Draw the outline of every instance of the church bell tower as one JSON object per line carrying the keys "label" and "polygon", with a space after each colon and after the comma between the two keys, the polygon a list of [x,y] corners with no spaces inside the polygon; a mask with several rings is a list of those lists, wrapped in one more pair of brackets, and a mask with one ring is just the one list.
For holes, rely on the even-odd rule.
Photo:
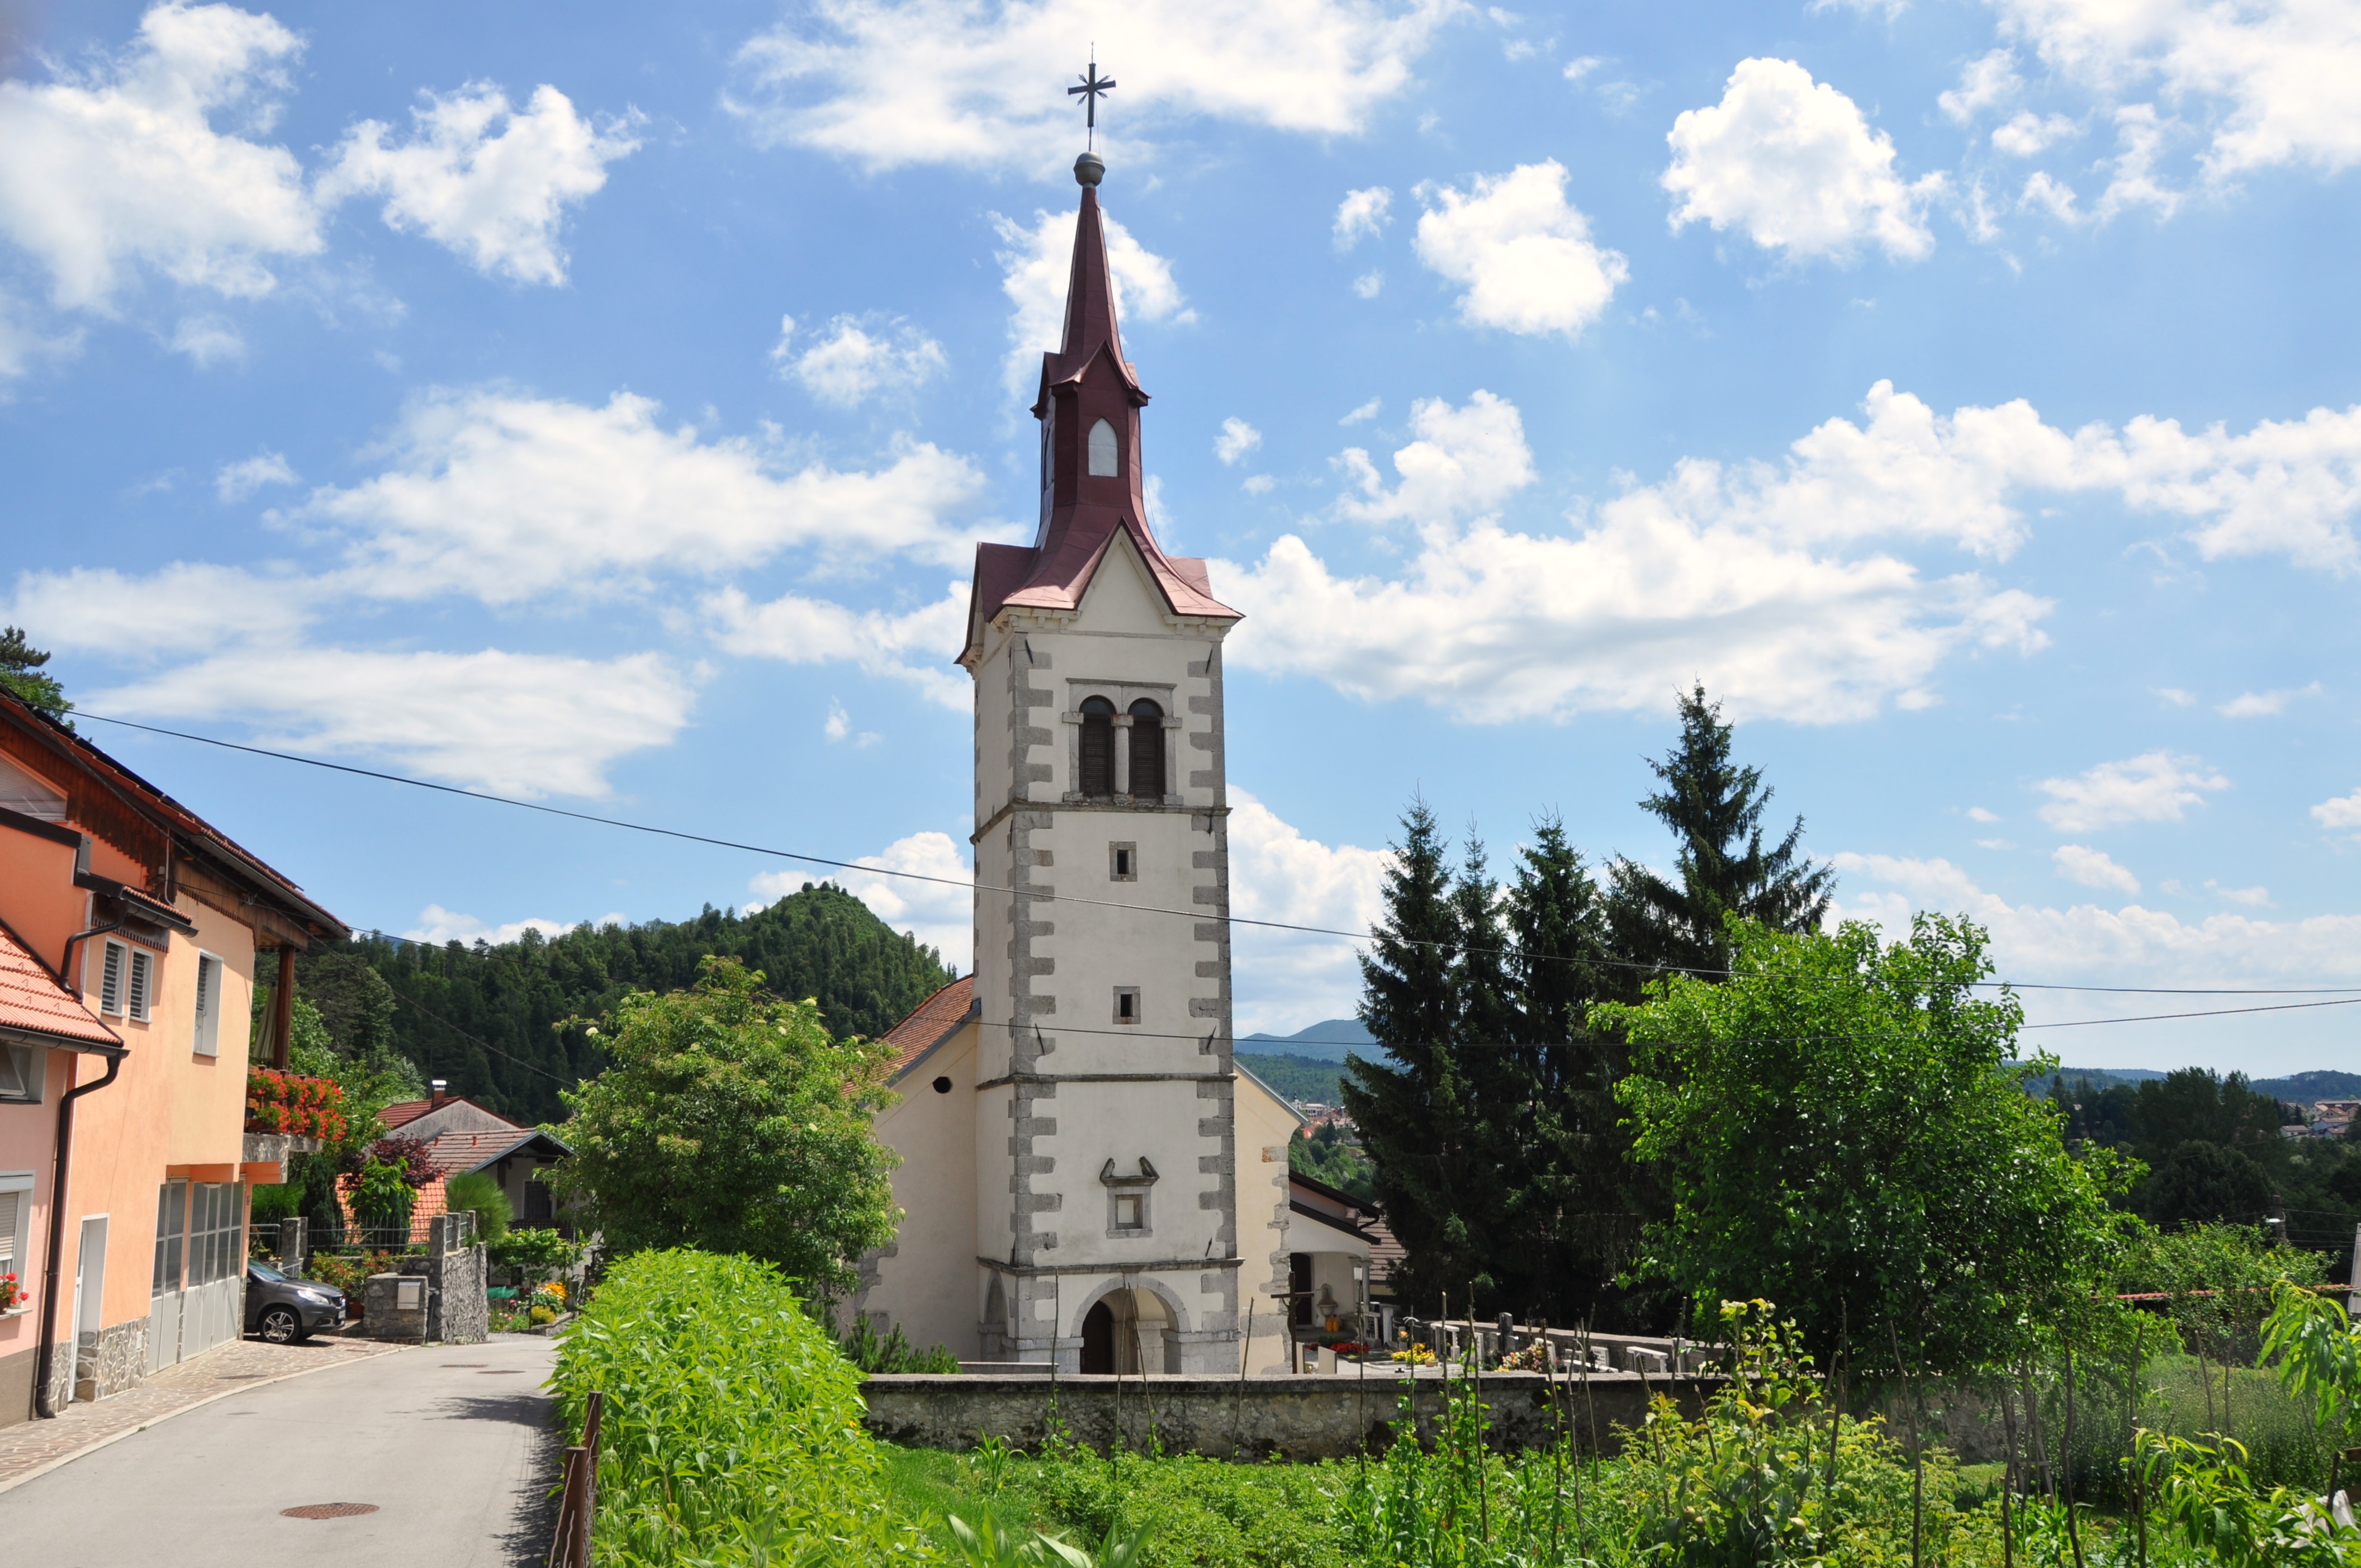
{"label": "church bell tower", "polygon": [[[1203,561],[1166,555],[1146,513],[1140,448],[1148,395],[1123,351],[1097,193],[1104,164],[1087,152],[1074,165],[1081,193],[1061,345],[1044,356],[1037,401],[1040,477],[1038,528],[1032,546],[980,545],[962,663],[975,681],[975,1217],[981,1340],[987,1359],[1049,1361],[1076,1371],[1235,1372],[1246,1297],[1269,1291],[1273,1257],[1240,1255],[1240,1140],[1233,1070],[1222,641],[1241,615],[1213,598]],[[1250,1212],[1250,1234],[1266,1235],[1273,1216]]]}

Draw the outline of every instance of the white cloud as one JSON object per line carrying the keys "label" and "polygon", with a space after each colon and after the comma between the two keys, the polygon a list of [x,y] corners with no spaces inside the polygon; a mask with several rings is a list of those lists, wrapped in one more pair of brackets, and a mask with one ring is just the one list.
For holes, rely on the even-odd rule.
{"label": "white cloud", "polygon": [[1410,81],[1411,66],[1443,22],[1465,8],[1455,0],[1161,0],[1106,9],[1082,0],[1024,0],[987,7],[951,0],[821,0],[742,46],[736,62],[743,85],[724,99],[760,142],[804,145],[879,169],[929,162],[1047,172],[1070,159],[1077,121],[1063,66],[1088,39],[1120,83],[1099,137],[1115,160],[1164,129],[1202,115],[1320,137],[1356,134]]}
{"label": "white cloud", "polygon": [[1966,815],[1972,821],[1986,824],[1994,823],[2002,820],[1998,815],[1983,807],[1976,806],[1968,809]]}
{"label": "white cloud", "polygon": [[1348,426],[1372,419],[1380,411],[1381,400],[1374,398],[1357,406],[1339,420],[1340,426]]}
{"label": "white cloud", "polygon": [[873,731],[861,731],[856,736],[851,716],[840,701],[831,699],[828,717],[823,725],[824,735],[832,743],[852,739],[857,748],[865,749],[881,741],[884,736]]}
{"label": "white cloud", "polygon": [[631,752],[668,743],[686,721],[693,688],[665,658],[649,652],[600,660],[486,650],[475,653],[364,652],[325,647],[289,648],[258,644],[233,647],[89,697],[92,709],[140,717],[244,721],[264,744],[318,754],[379,755],[431,779],[500,794],[598,795],[608,793],[607,770]]}
{"label": "white cloud", "polygon": [[[490,926],[472,916],[449,910],[437,904],[430,904],[418,916],[419,924],[402,934],[407,939],[440,946],[455,940],[471,946],[478,942],[499,945],[519,940],[528,929],[547,938],[560,936],[575,927],[567,923],[537,916]],[[596,927],[625,925],[625,916],[620,912],[612,912],[588,923]]]}
{"label": "white cloud", "polygon": [[5,621],[27,627],[40,645],[56,650],[104,654],[137,648],[153,658],[202,654],[236,643],[291,645],[315,618],[313,585],[302,579],[201,563],[180,562],[141,577],[127,576],[111,568],[76,568],[61,573],[22,573]]}
{"label": "white cloud", "polygon": [[1276,480],[1268,474],[1251,475],[1242,482],[1241,488],[1249,494],[1259,495],[1266,494],[1275,488]]}
{"label": "white cloud", "polygon": [[276,286],[269,258],[313,255],[322,249],[316,214],[294,157],[284,148],[215,130],[215,118],[242,117],[245,131],[267,131],[302,41],[276,20],[221,5],[192,6],[170,4],[148,10],[132,46],[78,72],[58,66],[48,83],[0,81],[0,231],[49,270],[54,300],[61,306],[104,309],[135,265],[149,268],[176,282],[236,297],[259,296]]}
{"label": "white cloud", "polygon": [[[1391,859],[1389,851],[1323,843],[1305,836],[1250,794],[1233,785],[1228,826],[1233,912],[1242,917],[1365,932],[1382,912],[1382,875]],[[1348,940],[1240,925],[1233,931],[1239,986],[1235,1025],[1238,1032],[1289,1032],[1324,1019],[1351,1014],[1360,989],[1356,944]]]}
{"label": "white cloud", "polygon": [[213,313],[182,317],[167,344],[173,352],[186,355],[200,369],[210,368],[216,364],[242,360],[247,348],[242,335],[229,320]]}
{"label": "white cloud", "polygon": [[2248,907],[2268,907],[2272,902],[2268,888],[2260,885],[2245,888],[2227,887],[2212,879],[2208,879],[2204,887],[2226,901]]}
{"label": "white cloud", "polygon": [[1997,838],[1974,840],[1979,847],[1994,851],[2004,851],[2014,850],[2016,846],[2014,841]]}
{"label": "white cloud", "polygon": [[2319,696],[2323,690],[2319,682],[2313,682],[2303,687],[2245,693],[2218,707],[2216,711],[2225,717],[2238,718],[2278,715],[2285,710],[2290,701],[2298,697]]}
{"label": "white cloud", "polygon": [[2044,117],[2026,110],[1993,131],[1991,144],[2003,152],[2019,158],[2030,159],[2037,156],[2052,145],[2075,134],[2078,129],[2076,123],[2066,115],[2054,114]]}
{"label": "white cloud", "polygon": [[2160,687],[2153,688],[2156,696],[2171,706],[2180,707],[2193,706],[2197,699],[2192,694],[2180,688]]}
{"label": "white cloud", "polygon": [[2057,181],[2045,170],[2037,170],[2028,177],[2019,199],[2019,208],[2026,210],[2037,209],[2048,212],[2056,221],[2070,225],[2081,222],[2081,215],[2076,205],[2077,194],[2072,189]]}
{"label": "white cloud", "polygon": [[1562,74],[1564,79],[1571,82],[1578,82],[1593,72],[1604,62],[1598,56],[1582,56],[1569,60],[1563,69]]}
{"label": "white cloud", "polygon": [[952,519],[978,495],[983,479],[970,461],[925,443],[897,442],[890,463],[873,472],[838,470],[816,461],[785,473],[774,455],[740,437],[704,441],[693,427],[664,430],[652,400],[619,391],[602,408],[483,388],[431,395],[410,405],[390,444],[392,462],[382,473],[348,488],[321,488],[284,520],[328,524],[347,532],[353,590],[387,598],[458,591],[500,605],[561,591],[619,591],[664,572],[708,576],[754,565],[787,548],[808,549],[824,567],[899,554],[943,565],[966,562],[977,531]]}
{"label": "white cloud", "polygon": [[1382,271],[1374,270],[1356,278],[1351,286],[1356,296],[1364,300],[1374,299],[1381,291],[1383,281]]}
{"label": "white cloud", "polygon": [[[832,871],[826,877],[862,900],[881,920],[939,951],[944,962],[961,973],[972,967],[972,869],[958,843],[943,831],[925,830],[894,841],[882,854],[856,858],[862,866],[912,874],[898,876],[852,871]],[[818,877],[812,872],[785,870],[755,875],[749,886],[764,898],[783,897]],[[917,877],[943,879],[929,883]]]}
{"label": "white cloud", "polygon": [[38,360],[67,357],[80,347],[81,333],[49,334],[35,327],[26,318],[25,305],[7,291],[0,289],[0,382],[29,374]]}
{"label": "white cloud", "polygon": [[2297,564],[2348,576],[2361,565],[2351,521],[2361,505],[2361,404],[2343,411],[2316,408],[2301,421],[2263,421],[2245,434],[2232,435],[2221,423],[2190,433],[2176,422],[2142,416],[2128,422],[2119,435],[2097,425],[2076,435],[2079,455],[2092,482],[2119,488],[2136,509],[2179,514],[2199,521],[2189,534],[2205,558],[2270,554],[2287,555]]}
{"label": "white cloud", "polygon": [[2126,822],[2183,821],[2186,807],[2202,804],[2203,793],[2228,788],[2227,778],[2206,770],[2200,760],[2156,751],[2125,760],[2100,764],[2075,777],[2045,779],[2037,787],[2051,799],[2038,811],[2043,821],[2060,832],[2081,833]]}
{"label": "white cloud", "polygon": [[1922,258],[1934,246],[1921,210],[1945,181],[1939,173],[1906,185],[1894,171],[1895,150],[1889,137],[1872,130],[1854,101],[1792,61],[1756,58],[1739,62],[1718,105],[1681,113],[1668,137],[1674,158],[1661,183],[1679,200],[1670,221],[1675,231],[1699,220],[1718,230],[1741,227],[1757,245],[1797,258],[1844,258],[1872,242],[1896,259]]}
{"label": "white cloud", "polygon": [[1940,93],[1938,103],[1945,116],[1964,126],[1983,110],[2012,99],[2022,87],[2012,49],[1997,49],[1975,60],[1963,68],[1959,87]]}
{"label": "white cloud", "polygon": [[2361,16],[2348,5],[2310,0],[2258,0],[2235,5],[2209,0],[2144,0],[2137,4],[2103,4],[2094,0],[1995,0],[2004,36],[2030,44],[2050,69],[2109,102],[2155,92],[2172,102],[2206,104],[2209,141],[2201,161],[2210,176],[2220,181],[2253,170],[2299,163],[2332,172],[2361,162],[2361,97],[2352,87],[2361,77]]}
{"label": "white cloud", "polygon": [[1389,489],[1363,448],[1347,448],[1338,461],[1355,485],[1337,503],[1342,516],[1377,523],[1404,519],[1422,526],[1444,524],[1457,518],[1491,511],[1533,479],[1532,458],[1516,405],[1479,389],[1457,410],[1440,398],[1415,400],[1410,423],[1416,439],[1393,454],[1391,461],[1399,481]]}
{"label": "white cloud", "polygon": [[2128,896],[2136,896],[2142,891],[2138,879],[2128,870],[2100,850],[2079,845],[2064,845],[2053,850],[2053,861],[2058,873],[2068,880],[2090,887],[2118,891]]}
{"label": "white cloud", "polygon": [[2311,815],[2322,827],[2332,831],[2347,831],[2361,828],[2361,789],[2352,794],[2320,803],[2311,807]]}
{"label": "white cloud", "polygon": [[[1534,477],[1515,405],[1481,392],[1459,409],[1431,400],[1413,409],[1413,441],[1393,456],[1396,482],[1389,487],[1365,452],[1350,448],[1340,461],[1352,484],[1336,507],[1345,518],[1414,522],[1422,547],[1400,580],[1339,577],[1297,536],[1282,537],[1256,567],[1221,566],[1224,597],[1248,613],[1230,645],[1242,665],[1311,674],[1362,698],[1421,697],[1483,723],[1664,706],[1676,687],[1698,674],[1742,711],[1820,722],[1866,717],[1890,699],[1914,705],[1931,700],[1924,686],[1943,659],[1972,647],[2037,649],[2047,603],[1969,576],[1929,581],[1890,555],[1852,561],[1813,554],[1795,535],[1872,532],[1872,508],[1831,525],[1825,496],[1845,492],[1821,466],[1861,444],[1802,444],[1787,470],[1684,462],[1664,484],[1635,488],[1599,507],[1592,524],[1574,533],[1513,533],[1488,515]],[[1887,532],[1925,528],[1918,490],[1902,486],[1885,499]],[[1919,484],[1939,489],[1958,484],[1954,465],[1927,464]]]}
{"label": "white cloud", "polygon": [[1337,251],[1349,251],[1361,238],[1376,238],[1389,222],[1392,192],[1389,187],[1373,187],[1349,191],[1339,205],[1334,223],[1334,241]]}
{"label": "white cloud", "polygon": [[1565,169],[1553,159],[1518,167],[1506,176],[1478,176],[1466,193],[1451,187],[1422,188],[1420,196],[1432,203],[1420,219],[1414,248],[1422,263],[1446,279],[1468,286],[1457,303],[1463,320],[1522,334],[1576,334],[1602,313],[1614,291],[1630,275],[1622,255],[1592,243],[1587,217],[1565,200]]}
{"label": "white cloud", "polygon": [[821,400],[841,407],[854,407],[874,395],[908,392],[946,370],[948,363],[942,345],[898,317],[884,322],[849,315],[833,316],[818,340],[799,353],[791,347],[796,328],[793,316],[782,317],[781,336],[771,356],[782,378],[793,378]]}
{"label": "white cloud", "polygon": [[217,473],[214,483],[218,499],[225,504],[246,500],[266,485],[292,485],[298,482],[298,477],[282,454],[266,450],[251,457],[225,465]]}
{"label": "white cloud", "polygon": [[[1830,858],[1844,881],[1833,916],[1877,923],[1890,938],[1906,938],[1914,911],[1937,911],[1971,917],[1992,934],[1991,954],[2001,978],[2021,981],[2188,987],[2318,985],[2361,980],[2361,916],[2330,914],[2280,922],[2224,911],[2193,923],[2134,903],[2113,910],[2086,903],[2065,908],[2010,902],[1980,887],[1964,870],[1947,861],[1843,852]],[[2163,1053],[2188,1049],[2203,1024],[2029,1032],[2023,1042],[2074,1056],[2100,1043],[2136,1053],[2145,1044],[2157,1066],[2190,1058]],[[2159,1004],[2172,998],[2028,991],[2021,994],[2032,1023],[2191,1011]],[[2301,1036],[2301,1014],[2281,1014],[2273,1027],[2273,1041]],[[2241,1043],[2229,1052],[2285,1055],[2306,1047]],[[2234,1019],[2226,1021],[2246,1036],[2251,1020]],[[2334,1039],[2321,1039],[2312,1048],[2334,1048]]]}
{"label": "white cloud", "polygon": [[566,258],[557,240],[566,210],[604,187],[607,164],[637,150],[631,118],[594,123],[577,115],[570,100],[552,85],[540,85],[522,112],[492,83],[477,81],[445,95],[426,92],[412,112],[413,134],[406,143],[388,144],[390,126],[370,119],[351,127],[315,188],[324,204],[356,196],[384,196],[383,220],[397,230],[419,232],[467,260],[481,272],[529,283],[559,284],[566,280]]}
{"label": "white cloud", "polygon": [[1260,432],[1242,419],[1234,417],[1225,418],[1213,444],[1213,453],[1224,466],[1234,466],[1244,456],[1260,446],[1263,439]]}
{"label": "white cloud", "polygon": [[[1029,229],[995,214],[996,233],[1005,248],[995,256],[1004,271],[1003,289],[1012,306],[1006,381],[1012,391],[1030,392],[1039,373],[1040,355],[1057,350],[1060,343],[1078,214],[1071,209],[1053,213],[1037,210],[1035,225]],[[1139,323],[1194,321],[1167,260],[1144,248],[1118,222],[1101,213],[1120,322],[1126,332]]]}
{"label": "white cloud", "polygon": [[774,658],[794,663],[851,663],[867,673],[907,681],[942,706],[963,711],[972,700],[972,681],[954,663],[965,641],[969,603],[969,585],[954,582],[941,599],[905,613],[854,609],[791,594],[757,605],[733,586],[707,598],[700,607],[724,650],[740,655]]}

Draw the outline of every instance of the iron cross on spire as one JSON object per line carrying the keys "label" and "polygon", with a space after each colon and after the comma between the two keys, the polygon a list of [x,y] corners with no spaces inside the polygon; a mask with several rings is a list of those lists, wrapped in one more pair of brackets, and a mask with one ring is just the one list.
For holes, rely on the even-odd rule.
{"label": "iron cross on spire", "polygon": [[1090,137],[1085,146],[1094,146],[1095,107],[1098,97],[1115,87],[1116,82],[1112,77],[1103,78],[1098,75],[1093,53],[1087,73],[1079,78],[1081,85],[1067,88],[1069,95],[1082,95],[1086,100],[1086,127]]}

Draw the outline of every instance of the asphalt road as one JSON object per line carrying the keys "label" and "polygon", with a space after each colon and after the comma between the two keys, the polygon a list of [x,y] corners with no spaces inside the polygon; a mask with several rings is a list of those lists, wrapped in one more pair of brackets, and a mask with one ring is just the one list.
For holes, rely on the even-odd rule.
{"label": "asphalt road", "polygon": [[[234,1395],[143,1430],[0,1496],[0,1559],[50,1568],[260,1568],[311,1561],[351,1568],[518,1568],[546,1560],[555,1508],[546,1498],[562,1451],[543,1383],[552,1367],[554,1345],[542,1338],[502,1335],[485,1345],[410,1349]],[[284,1517],[283,1508],[332,1503],[373,1504],[375,1511],[324,1519]]]}

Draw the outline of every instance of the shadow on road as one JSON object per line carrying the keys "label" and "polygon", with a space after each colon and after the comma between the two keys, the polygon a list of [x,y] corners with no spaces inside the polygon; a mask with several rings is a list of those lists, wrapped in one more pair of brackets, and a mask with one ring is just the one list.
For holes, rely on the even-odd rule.
{"label": "shadow on road", "polygon": [[458,1401],[458,1419],[513,1421],[535,1429],[525,1474],[513,1491],[512,1525],[495,1541],[511,1568],[542,1568],[548,1559],[556,1524],[565,1438],[555,1409],[546,1396],[476,1397]]}

